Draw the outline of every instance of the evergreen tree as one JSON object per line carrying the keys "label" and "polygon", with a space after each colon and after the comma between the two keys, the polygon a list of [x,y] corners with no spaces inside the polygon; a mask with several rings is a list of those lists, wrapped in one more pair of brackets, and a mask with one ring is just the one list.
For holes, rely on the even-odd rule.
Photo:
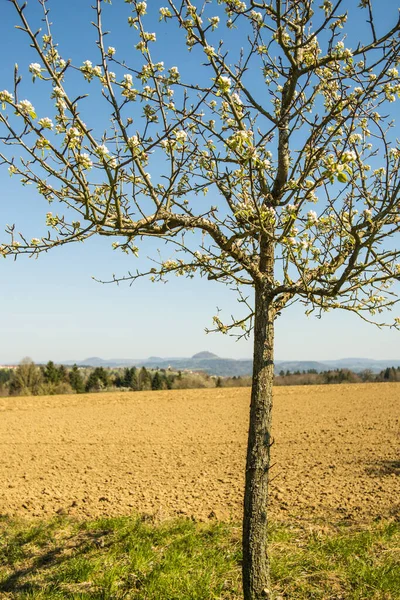
{"label": "evergreen tree", "polygon": [[151,386],[154,391],[163,389],[163,384],[162,379],[158,371],[157,370],[152,380],[152,386]]}
{"label": "evergreen tree", "polygon": [[83,379],[81,374],[76,364],[74,364],[70,372],[69,373],[69,382],[72,388],[72,389],[76,391],[76,393],[82,393],[85,391],[85,387]]}
{"label": "evergreen tree", "polygon": [[164,380],[164,387],[169,390],[172,389],[172,385],[174,380],[174,376],[172,375],[166,375],[165,373],[164,377],[163,382]]}
{"label": "evergreen tree", "polygon": [[46,365],[42,370],[43,372],[43,376],[45,383],[50,384],[57,384],[60,380],[60,375],[59,371],[55,365],[53,361],[49,361]]}
{"label": "evergreen tree", "polygon": [[95,370],[90,373],[85,386],[85,391],[87,392],[100,391],[101,387],[98,376],[96,372],[96,370]]}
{"label": "evergreen tree", "polygon": [[68,382],[69,378],[69,375],[67,370],[64,365],[60,365],[58,368],[58,383],[64,382]]}
{"label": "evergreen tree", "polygon": [[132,367],[130,368],[126,368],[125,370],[124,381],[124,387],[128,387],[132,390],[137,391],[138,389],[138,382],[137,371],[136,367]]}
{"label": "evergreen tree", "polygon": [[145,367],[142,367],[139,373],[138,382],[138,389],[141,390],[150,390],[152,386],[152,379],[150,374]]}

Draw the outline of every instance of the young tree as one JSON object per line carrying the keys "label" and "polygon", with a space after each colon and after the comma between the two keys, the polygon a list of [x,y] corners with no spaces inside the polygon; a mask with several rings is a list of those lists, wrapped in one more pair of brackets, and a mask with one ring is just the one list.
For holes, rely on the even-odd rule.
{"label": "young tree", "polygon": [[[21,24],[38,56],[29,68],[38,85],[47,86],[55,107],[50,115],[36,110],[20,91],[21,79],[16,69],[14,91],[0,91],[4,147],[1,162],[25,184],[34,184],[42,196],[67,211],[47,213],[48,234],[28,240],[11,225],[0,251],[3,255],[37,254],[64,243],[84,240],[95,234],[116,238],[113,248],[136,255],[142,237],[161,238],[176,252],[142,273],[132,272],[123,279],[132,281],[144,275],[157,282],[172,274],[192,276],[194,272],[236,288],[248,315],[225,324],[219,314],[214,317],[215,329],[227,334],[236,326],[254,334],[254,360],[245,488],[243,539],[243,587],[246,600],[272,597],[266,539],[270,452],[275,320],[296,299],[318,314],[339,307],[383,326],[387,312],[399,300],[391,284],[400,279],[399,251],[393,238],[399,231],[400,149],[393,134],[392,103],[400,92],[398,69],[399,23],[390,2],[383,0],[377,10],[388,12],[385,22],[375,19],[373,0],[361,0],[358,8],[348,0],[222,0],[203,2],[192,0],[167,0],[158,13],[176,40],[181,33],[193,67],[184,78],[176,67],[157,60],[156,33],[152,33],[155,3],[127,0],[128,18],[137,53],[132,62],[120,59],[114,47],[106,45],[102,11],[106,1],[94,0],[98,58],[75,66],[60,56],[52,31],[45,0],[38,0],[43,9],[44,33],[28,23],[24,4],[11,0]],[[110,122],[84,122],[82,116],[89,91],[95,101],[105,101],[109,108]],[[77,91],[74,82],[74,69],[81,71],[82,85]],[[248,299],[246,288],[254,289],[254,299]],[[21,159],[12,153],[17,146]]]}

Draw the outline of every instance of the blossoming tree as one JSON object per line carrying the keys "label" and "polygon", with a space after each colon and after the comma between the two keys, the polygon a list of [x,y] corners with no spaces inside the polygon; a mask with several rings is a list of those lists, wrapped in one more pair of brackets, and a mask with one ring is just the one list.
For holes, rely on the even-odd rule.
{"label": "blossoming tree", "polygon": [[[1,163],[24,184],[34,184],[39,194],[59,208],[46,214],[47,234],[29,241],[11,225],[0,248],[1,255],[36,254],[66,243],[84,240],[93,235],[114,237],[113,248],[137,255],[143,237],[159,238],[168,243],[172,252],[146,271],[126,274],[125,281],[145,276],[157,281],[174,274],[191,276],[195,272],[235,287],[248,311],[246,318],[223,323],[219,314],[214,317],[214,328],[226,334],[237,327],[254,334],[254,363],[246,473],[243,537],[243,584],[245,600],[272,598],[266,537],[270,454],[275,320],[289,304],[299,299],[310,313],[341,308],[383,326],[387,312],[397,302],[396,289],[390,286],[400,278],[399,250],[393,237],[400,231],[400,149],[394,138],[390,115],[392,103],[400,93],[400,82],[397,67],[400,55],[399,22],[395,20],[385,31],[374,19],[373,0],[362,0],[358,8],[346,0],[224,0],[201,2],[194,0],[167,0],[158,15],[175,36],[181,35],[196,69],[183,78],[178,67],[152,59],[157,52],[156,34],[147,30],[157,8],[135,0],[127,0],[128,19],[137,52],[130,63],[119,58],[117,48],[106,46],[102,19],[105,0],[94,0],[98,59],[75,65],[60,54],[52,32],[46,0],[39,0],[45,29],[40,33],[27,22],[25,6],[12,0],[20,25],[38,56],[29,69],[36,84],[47,87],[54,104],[51,114],[41,114],[22,93],[21,77],[16,69],[14,91],[0,91],[2,139]],[[80,113],[89,101],[108,103],[109,121],[85,123]],[[79,95],[74,94],[69,78],[79,70],[82,78]],[[349,28],[346,36],[347,9],[351,9]],[[399,318],[387,325],[399,326]]]}

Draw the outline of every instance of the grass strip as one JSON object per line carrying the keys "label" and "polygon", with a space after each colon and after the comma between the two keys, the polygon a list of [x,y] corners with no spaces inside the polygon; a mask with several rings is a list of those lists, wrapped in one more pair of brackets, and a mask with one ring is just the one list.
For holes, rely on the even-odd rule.
{"label": "grass strip", "polygon": [[[3,517],[0,521],[0,599],[71,600],[240,600],[240,576],[240,527],[231,523],[200,523],[183,519],[158,523],[137,517],[104,518],[94,521],[79,522],[65,517],[41,522],[30,522]],[[392,600],[400,598],[400,524],[395,521],[381,521],[362,526],[341,525],[335,526],[287,524],[276,524],[270,528],[270,552],[275,594],[282,599],[365,600]]]}

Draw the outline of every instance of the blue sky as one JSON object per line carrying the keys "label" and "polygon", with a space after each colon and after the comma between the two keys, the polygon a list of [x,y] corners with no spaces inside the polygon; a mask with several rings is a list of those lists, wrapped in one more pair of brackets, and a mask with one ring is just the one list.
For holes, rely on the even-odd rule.
{"label": "blue sky", "polygon": [[[139,259],[114,252],[109,240],[93,239],[87,243],[60,248],[35,260],[22,256],[16,261],[9,259],[0,261],[0,305],[2,316],[0,327],[0,363],[19,361],[25,355],[37,360],[82,359],[89,356],[115,357],[186,356],[205,349],[227,357],[250,357],[252,353],[252,340],[236,342],[234,338],[217,334],[204,334],[204,328],[212,326],[212,318],[218,305],[226,316],[237,313],[236,295],[223,285],[199,279],[190,280],[173,278],[166,284],[154,284],[144,279],[131,286],[100,285],[91,278],[107,279],[114,273],[121,275],[144,264],[147,256],[155,256],[159,244],[147,242]],[[277,324],[276,359],[329,359],[352,356],[382,358],[399,358],[399,332],[378,329],[361,321],[356,316],[338,311],[328,314],[321,319],[305,316],[301,304],[284,312]],[[59,39],[61,54],[80,64],[86,59],[95,60],[94,33],[88,22],[93,18],[88,0],[50,1],[55,37]],[[17,229],[33,237],[43,228],[43,217],[49,207],[29,188],[22,188],[16,179],[10,179],[6,169],[0,169],[0,232],[9,223],[17,223]],[[32,87],[28,70],[29,63],[37,60],[22,32],[13,29],[17,20],[11,3],[3,3],[0,38],[5,49],[0,66],[0,89],[12,89],[13,66],[17,61],[26,80],[27,97],[38,107],[46,103],[39,82]],[[113,7],[106,6],[107,25],[111,32],[108,43],[116,46],[121,55],[131,50],[130,40],[120,33],[121,21],[126,32],[127,6],[120,0],[115,0]],[[178,48],[175,39],[167,35],[165,27],[159,37],[159,49],[166,64],[175,64]],[[379,22],[384,26],[396,3],[385,1],[380,3]],[[30,0],[28,11],[39,26],[39,4]],[[190,55],[182,55],[183,69],[191,69]],[[104,117],[99,107],[91,117],[100,120]],[[159,26],[155,20],[152,31]]]}

